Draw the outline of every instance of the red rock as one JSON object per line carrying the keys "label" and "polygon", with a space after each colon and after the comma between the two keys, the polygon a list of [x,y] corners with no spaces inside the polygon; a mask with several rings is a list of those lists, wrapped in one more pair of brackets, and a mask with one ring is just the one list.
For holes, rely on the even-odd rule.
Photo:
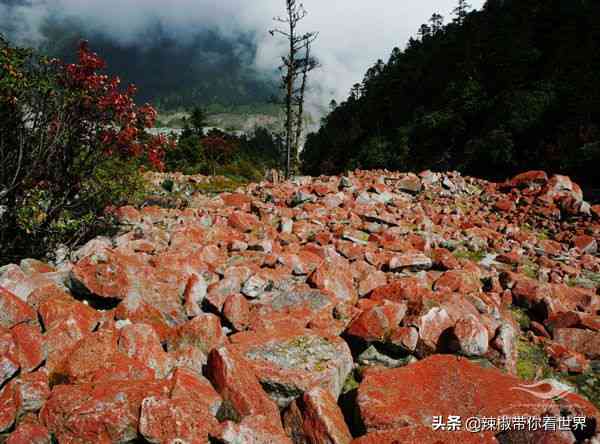
{"label": "red rock", "polygon": [[241,290],[242,294],[250,298],[255,298],[259,297],[266,292],[267,288],[268,288],[273,284],[269,278],[267,273],[258,273],[245,280]]}
{"label": "red rock", "polygon": [[246,211],[249,211],[252,201],[250,197],[243,194],[237,193],[231,194],[222,194],[221,197],[225,205],[237,208],[238,209]]}
{"label": "red rock", "polygon": [[367,245],[369,240],[369,234],[362,231],[349,228],[344,229],[342,234],[342,238],[351,242],[362,245]]}
{"label": "red rock", "polygon": [[59,371],[72,383],[79,382],[89,382],[93,374],[100,369],[108,362],[117,351],[117,337],[115,333],[111,331],[99,331],[97,332],[88,334],[78,341],[64,359]]}
{"label": "red rock", "polygon": [[170,351],[169,354],[172,358],[173,362],[173,367],[177,369],[183,369],[194,372],[198,374],[202,374],[202,368],[207,362],[207,355],[199,349],[191,346],[187,346],[174,351]]}
{"label": "red rock", "polygon": [[38,327],[27,324],[17,324],[11,331],[14,341],[17,347],[17,355],[22,371],[28,372],[40,366],[46,357],[43,337]]}
{"label": "red rock", "polygon": [[26,274],[21,268],[14,264],[10,264],[1,268],[0,269],[0,288],[3,288],[11,293],[22,301],[27,301],[29,296],[33,291],[46,287],[56,286],[55,282],[48,278],[45,274],[37,273]]}
{"label": "red rock", "polygon": [[527,392],[518,389],[521,381],[496,369],[485,369],[465,359],[446,355],[436,355],[405,367],[394,369],[383,369],[371,368],[366,370],[363,380],[359,387],[357,400],[361,416],[368,431],[420,426],[431,427],[433,417],[454,415],[466,418],[473,416],[484,417],[496,417],[506,415],[540,416],[548,412],[559,413],[551,401],[544,401]]}
{"label": "red rock", "polygon": [[585,235],[581,235],[573,238],[573,246],[585,253],[591,254],[595,254],[598,250],[598,244],[595,238],[591,236]]}
{"label": "red rock", "polygon": [[404,269],[419,270],[426,270],[432,268],[432,260],[428,257],[421,253],[405,253],[398,255],[394,255],[390,260],[388,265],[390,269],[395,271]]}
{"label": "red rock", "polygon": [[184,291],[184,304],[186,315],[189,317],[194,317],[202,314],[201,304],[207,294],[208,285],[206,280],[203,276],[196,274],[192,274],[189,278]]}
{"label": "red rock", "polygon": [[75,265],[71,272],[71,276],[78,289],[84,290],[101,297],[119,299],[123,299],[127,296],[130,286],[130,282],[122,256],[109,250],[107,250],[101,254],[93,254],[82,259]]}
{"label": "red rock", "polygon": [[166,377],[172,368],[172,361],[170,357],[164,350],[160,341],[160,338],[151,325],[138,323],[136,324],[127,325],[121,329],[118,344],[118,349],[130,357],[138,360],[154,370],[156,379]]}
{"label": "red rock", "polygon": [[68,353],[66,357],[54,369],[51,378],[58,381],[65,380],[71,382],[92,382],[101,383],[109,381],[150,379],[154,377],[154,371],[141,362],[117,351],[116,334],[108,329],[84,336]]}
{"label": "red rock", "polygon": [[405,427],[397,429],[369,433],[352,441],[352,444],[411,444],[415,443],[424,444],[495,444],[499,443],[492,432],[482,432],[476,433],[464,431],[435,431],[430,427],[418,426],[412,427]]}
{"label": "red rock", "polygon": [[296,254],[288,253],[280,255],[278,259],[279,262],[292,268],[293,273],[297,275],[307,275],[313,272],[324,260],[316,254],[306,250],[302,250]]}
{"label": "red rock", "polygon": [[577,373],[583,373],[589,369],[589,361],[581,354],[570,350],[559,344],[548,344],[545,349],[550,358],[551,362],[559,371]]}
{"label": "red rock", "polygon": [[513,252],[504,253],[497,256],[496,259],[499,262],[508,264],[513,265],[517,265],[521,263],[521,256],[518,252],[512,251]]}
{"label": "red rock", "polygon": [[35,259],[29,258],[25,259],[22,259],[19,265],[21,269],[25,274],[30,276],[35,274],[52,273],[57,271],[56,268],[51,265]]}
{"label": "red rock", "polygon": [[394,281],[385,286],[380,287],[373,290],[369,298],[375,301],[388,300],[398,302],[407,301],[408,307],[410,313],[421,313],[424,297],[431,294],[431,290],[425,287],[424,283],[416,278],[403,278]]}
{"label": "red rock", "polygon": [[515,204],[513,200],[509,198],[505,198],[507,199],[501,199],[495,202],[494,207],[497,210],[503,212],[510,212],[515,210]]}
{"label": "red rock", "polygon": [[549,339],[551,336],[543,325],[535,321],[531,321],[530,324],[530,328],[536,335],[544,337]]}
{"label": "red rock", "polygon": [[118,305],[115,311],[115,319],[124,321],[126,320],[137,323],[144,323],[152,326],[160,337],[161,341],[165,341],[171,334],[171,328],[166,319],[165,315],[150,304],[140,300],[138,296],[133,296],[127,298]]}
{"label": "red rock", "polygon": [[584,355],[590,359],[600,359],[600,332],[573,328],[558,328],[554,330],[553,335],[555,341],[568,349]]}
{"label": "red rock", "polygon": [[204,314],[194,318],[177,328],[174,334],[169,340],[169,350],[183,349],[189,347],[193,347],[197,348],[207,355],[212,349],[222,346],[228,341],[222,328],[220,320],[218,317],[212,314]]}
{"label": "red rock", "polygon": [[392,332],[387,341],[388,343],[399,347],[405,351],[410,352],[415,351],[419,339],[419,335],[418,330],[414,327],[399,327]]}
{"label": "red rock", "polygon": [[364,245],[341,240],[336,242],[336,251],[344,257],[350,261],[355,261],[363,257],[364,253]]}
{"label": "red rock", "polygon": [[454,326],[456,321],[451,318],[447,310],[442,307],[433,307],[420,317],[418,326],[419,332],[419,338],[425,349],[427,349],[430,353],[436,351],[443,333]]}
{"label": "red rock", "polygon": [[115,213],[114,213],[120,222],[125,223],[133,224],[141,222],[141,215],[138,210],[131,206],[124,206],[116,209]]}
{"label": "red rock", "polygon": [[444,270],[452,270],[461,267],[458,261],[451,252],[446,249],[442,248],[437,248],[432,250],[432,259],[434,267]]}
{"label": "red rock", "polygon": [[182,398],[191,400],[198,404],[204,404],[210,413],[215,417],[222,403],[222,399],[212,386],[208,380],[202,375],[189,370],[179,368],[173,373],[172,380],[172,387],[170,397],[174,399]]}
{"label": "red rock", "polygon": [[243,280],[238,276],[232,276],[212,284],[208,288],[208,293],[206,299],[216,310],[221,311],[224,303],[228,296],[233,294],[240,293]]}
{"label": "red rock", "polygon": [[14,383],[14,390],[16,403],[18,407],[18,417],[21,417],[28,413],[37,413],[41,408],[50,395],[49,381],[47,372],[43,370],[20,376]]}
{"label": "red rock", "polygon": [[182,272],[176,272],[166,269],[143,268],[139,270],[134,269],[131,273],[135,273],[135,282],[128,291],[127,298],[120,304],[126,304],[131,311],[142,302],[151,306],[159,312],[167,325],[174,327],[180,325],[188,319],[182,303],[183,295],[185,288],[189,278],[189,274]]}
{"label": "red rock", "polygon": [[243,213],[236,210],[229,218],[229,224],[231,227],[243,232],[250,232],[259,225],[259,220],[254,215],[247,213]]}
{"label": "red rock", "polygon": [[230,421],[226,421],[222,424],[222,428],[218,435],[219,442],[226,444],[254,444],[263,443],[292,444],[292,442],[285,434],[281,426],[277,423],[272,421],[269,417],[261,415],[253,415],[242,419],[241,423],[237,423]]}
{"label": "red rock", "polygon": [[553,175],[550,179],[542,191],[543,195],[549,198],[554,199],[561,196],[568,196],[572,197],[576,200],[581,201],[583,198],[583,194],[581,189],[578,185],[571,181],[569,177],[561,175]]}
{"label": "red rock", "polygon": [[0,386],[2,386],[8,381],[15,375],[16,375],[20,368],[20,366],[16,358],[16,357],[5,354],[0,356]]}
{"label": "red rock", "polygon": [[7,439],[6,444],[51,444],[51,437],[47,428],[35,422],[21,422]]}
{"label": "red rock", "polygon": [[406,302],[400,303],[384,300],[383,302],[362,312],[361,315],[352,322],[346,331],[347,334],[358,337],[368,342],[378,341],[383,342],[391,333],[395,329],[399,326],[407,311],[407,306]]}
{"label": "red rock", "polygon": [[560,405],[562,411],[568,416],[584,416],[588,418],[588,427],[593,426],[593,421],[589,421],[589,419],[595,418],[597,425],[600,418],[600,412],[596,406],[580,395],[576,393],[571,392],[566,394],[556,402]]}
{"label": "red rock", "polygon": [[243,331],[250,325],[250,305],[244,296],[238,293],[227,296],[227,298],[223,306],[223,316],[233,327],[236,331]]}
{"label": "red rock", "polygon": [[480,280],[472,273],[461,270],[448,270],[434,283],[434,290],[439,291],[459,292],[460,294],[476,293],[480,292],[482,284]]}
{"label": "red rock", "polygon": [[510,279],[513,281],[508,285],[512,286],[512,292],[515,302],[519,305],[527,307],[531,307],[537,304],[548,294],[550,290],[548,285],[522,275],[512,274],[501,275],[501,279]]}
{"label": "red rock", "polygon": [[64,360],[69,350],[80,340],[92,330],[86,329],[76,321],[70,318],[55,322],[49,331],[46,332],[44,337],[47,350],[47,359],[46,366],[49,371],[54,371]]}
{"label": "red rock", "polygon": [[548,182],[548,178],[547,174],[543,171],[529,171],[520,174],[512,178],[510,182],[511,186],[516,187],[527,187],[536,184],[540,184],[542,185]]}
{"label": "red rock", "polygon": [[322,197],[330,193],[336,192],[333,189],[327,186],[320,184],[318,184],[313,186],[313,191],[317,196]]}
{"label": "red rock", "polygon": [[[111,356],[109,361],[102,363],[97,369],[93,370],[85,380],[88,380],[98,384],[113,381],[119,381],[128,380],[132,381],[147,380],[154,378],[155,372],[144,364],[139,361],[121,353],[116,353]],[[53,376],[58,376],[60,379],[60,373]]]}
{"label": "red rock", "polygon": [[558,242],[551,240],[543,240],[539,242],[539,245],[545,253],[551,256],[559,256],[562,252],[562,246],[563,245]]}
{"label": "red rock", "polygon": [[397,189],[411,193],[418,193],[422,190],[422,185],[421,181],[418,176],[411,173],[407,175],[399,180],[395,181],[394,185]]}
{"label": "red rock", "polygon": [[383,286],[387,284],[387,277],[385,273],[377,270],[373,272],[368,273],[360,280],[359,285],[359,296],[364,297],[368,295],[371,291],[375,289]]}
{"label": "red rock", "polygon": [[37,321],[37,316],[33,309],[24,302],[18,298],[13,293],[0,286],[0,327],[9,328],[21,323]]}
{"label": "red rock", "polygon": [[353,281],[350,269],[339,264],[329,261],[325,261],[310,275],[309,282],[320,290],[329,292],[334,296],[337,301],[344,302],[355,302],[358,296]]}
{"label": "red rock", "polygon": [[600,332],[600,316],[588,315],[590,314],[585,313],[581,315],[581,324],[584,328],[598,332]]}
{"label": "red rock", "polygon": [[17,403],[14,394],[14,386],[9,383],[0,390],[0,433],[6,432],[8,430],[12,427],[15,421],[17,412]]}
{"label": "red rock", "polygon": [[148,442],[158,444],[166,442],[181,441],[199,443],[208,442],[208,434],[217,434],[218,424],[216,419],[208,410],[204,404],[183,398],[171,399],[164,397],[151,396],[146,398],[142,401],[139,428],[140,433]]}
{"label": "red rock", "polygon": [[257,329],[274,328],[278,325],[288,326],[293,325],[302,328],[320,319],[326,319],[330,324],[334,324],[333,313],[335,305],[333,298],[327,294],[318,290],[313,290],[300,286],[291,288],[287,291],[275,292],[264,296],[256,303],[251,306],[251,329]]}
{"label": "red rock", "polygon": [[88,442],[101,443],[124,442],[136,439],[138,435],[139,420],[141,405],[144,398],[155,396],[168,396],[168,386],[164,383],[148,380],[146,381],[112,381],[100,384],[62,385],[54,387],[50,398],[40,412],[40,419],[50,432],[54,434],[59,442]]}
{"label": "red rock", "polygon": [[578,327],[581,322],[581,313],[574,311],[567,311],[565,312],[560,312],[552,315],[544,321],[545,325],[551,330],[554,330],[560,328],[565,328]]}
{"label": "red rock", "polygon": [[46,330],[51,330],[58,322],[66,319],[70,319],[77,324],[81,330],[90,331],[94,329],[100,320],[100,315],[97,311],[85,304],[76,300],[67,293],[60,291],[47,292],[44,296],[40,295],[39,308],[38,310]]}
{"label": "red rock", "polygon": [[276,404],[267,396],[251,368],[242,357],[233,350],[227,347],[222,347],[217,349],[213,349],[209,355],[208,368],[207,366],[208,377],[222,397],[224,401],[228,402],[240,417],[253,417],[262,414],[275,424],[280,424],[279,411]]}
{"label": "red rock", "polygon": [[238,333],[231,337],[232,348],[248,361],[260,381],[268,386],[269,395],[283,408],[287,405],[298,395],[317,386],[323,387],[330,391],[336,399],[340,394],[346,377],[352,369],[352,358],[347,343],[337,336],[322,335],[310,330],[281,327],[276,330],[251,331]]}
{"label": "red rock", "polygon": [[489,334],[487,329],[479,320],[476,316],[471,315],[461,319],[455,324],[453,332],[457,339],[460,346],[461,353],[468,356],[483,356],[488,352]]}
{"label": "red rock", "polygon": [[296,441],[302,440],[302,442],[315,443],[349,444],[352,438],[342,413],[335,400],[328,391],[321,388],[315,388],[296,400],[284,414],[284,426],[288,435],[294,437]]}

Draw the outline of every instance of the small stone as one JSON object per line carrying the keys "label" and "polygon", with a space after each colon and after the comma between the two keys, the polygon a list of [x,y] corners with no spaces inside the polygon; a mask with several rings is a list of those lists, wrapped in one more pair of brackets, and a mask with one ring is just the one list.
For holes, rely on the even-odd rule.
{"label": "small stone", "polygon": [[432,268],[433,264],[431,259],[423,254],[419,253],[404,253],[406,254],[395,255],[390,259],[389,264],[389,268],[394,271],[400,271],[398,270],[408,269],[416,271],[419,270],[427,270]]}
{"label": "small stone", "polygon": [[12,293],[3,287],[0,287],[0,327],[9,328],[21,323],[37,321],[37,316],[32,308]]}
{"label": "small stone", "polygon": [[460,346],[461,353],[468,356],[483,356],[488,352],[489,334],[487,328],[474,316],[469,316],[469,317],[458,320],[454,327],[454,334],[457,338]]}

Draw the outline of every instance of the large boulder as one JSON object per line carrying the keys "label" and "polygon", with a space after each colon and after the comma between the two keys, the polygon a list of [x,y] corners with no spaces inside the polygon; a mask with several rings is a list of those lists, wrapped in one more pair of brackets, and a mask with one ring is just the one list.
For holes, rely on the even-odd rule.
{"label": "large boulder", "polygon": [[359,387],[357,400],[361,418],[368,432],[374,431],[408,427],[433,427],[434,418],[439,417],[459,416],[464,420],[470,417],[533,416],[560,416],[560,410],[552,400],[544,399],[543,392],[539,397],[524,387],[525,382],[493,368],[484,368],[464,358],[446,355],[435,355],[415,363],[398,369],[368,369]]}
{"label": "large boulder", "polygon": [[293,400],[314,387],[322,387],[329,391],[335,399],[340,395],[344,382],[353,367],[353,362],[349,347],[340,337],[320,334],[310,330],[293,328],[280,328],[276,330],[267,330],[252,332],[241,332],[231,337],[232,347],[245,358],[269,394],[281,407],[285,407]]}

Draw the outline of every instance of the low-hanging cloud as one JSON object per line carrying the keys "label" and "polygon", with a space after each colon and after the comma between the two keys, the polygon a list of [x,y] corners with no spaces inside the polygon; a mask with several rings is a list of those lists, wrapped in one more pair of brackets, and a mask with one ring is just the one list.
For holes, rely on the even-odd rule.
{"label": "low-hanging cloud", "polygon": [[[212,30],[232,39],[242,34],[252,36],[256,44],[256,53],[250,57],[255,67],[264,72],[273,72],[285,47],[284,42],[271,36],[267,31],[276,26],[272,19],[284,13],[285,0],[0,0],[0,31],[5,30],[23,42],[34,44],[42,38],[41,27],[46,19],[75,21],[91,32],[99,33],[123,45],[146,45],[152,37],[148,30],[158,26],[169,36],[184,42],[201,31]],[[415,35],[421,23],[426,23],[433,12],[439,12],[449,20],[458,0],[373,0],[369,3],[362,0],[303,0],[309,14],[301,24],[302,31],[319,31],[319,37],[314,46],[314,52],[323,67],[312,74],[310,99],[312,106],[325,106],[332,99],[340,100],[346,97],[353,84],[361,81],[366,69],[378,59],[386,60],[393,46],[404,47],[410,36]],[[472,0],[472,7],[480,8],[484,0]]]}

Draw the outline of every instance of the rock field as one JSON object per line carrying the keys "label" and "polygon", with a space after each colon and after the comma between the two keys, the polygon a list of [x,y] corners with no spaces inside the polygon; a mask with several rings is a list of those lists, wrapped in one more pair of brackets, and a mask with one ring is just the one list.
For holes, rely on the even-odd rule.
{"label": "rock field", "polygon": [[[113,238],[96,238],[52,264],[29,259],[0,268],[0,443],[181,443],[274,444],[511,443],[600,443],[600,207],[585,203],[581,189],[567,177],[532,170],[498,184],[449,172],[412,174],[358,170],[343,177],[297,177],[288,182],[251,184],[228,194],[187,193],[185,208],[129,207],[114,209],[121,231]],[[497,417],[538,419],[567,426],[555,428],[502,427]],[[176,175],[176,188],[206,179]],[[478,429],[466,430],[467,418],[489,419]],[[450,417],[460,417],[460,427],[452,430]]]}

